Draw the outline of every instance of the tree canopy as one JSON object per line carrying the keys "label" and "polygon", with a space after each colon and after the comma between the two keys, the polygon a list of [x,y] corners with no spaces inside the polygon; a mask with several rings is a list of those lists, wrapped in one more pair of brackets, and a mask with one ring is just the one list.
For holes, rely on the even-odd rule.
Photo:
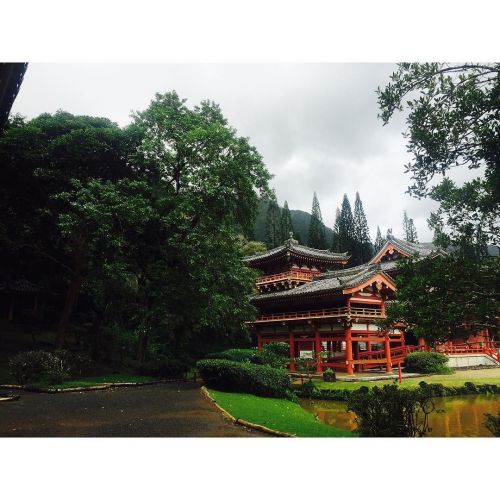
{"label": "tree canopy", "polygon": [[253,310],[248,301],[254,282],[254,273],[243,264],[241,236],[252,226],[260,195],[266,195],[270,176],[258,152],[227,123],[218,105],[207,100],[191,109],[175,92],[156,95],[145,111],[135,113],[133,125],[123,129],[105,118],[75,116],[68,113],[44,114],[30,121],[12,120],[0,139],[1,210],[11,215],[1,220],[2,274],[6,280],[28,277],[64,300],[53,299],[60,308],[58,345],[64,344],[70,325],[77,321],[93,325],[88,330],[97,349],[103,348],[104,339],[112,337],[115,349],[132,349],[141,362],[154,353],[172,354],[181,348],[187,353],[210,348],[211,343],[244,338],[243,322],[252,317]]}

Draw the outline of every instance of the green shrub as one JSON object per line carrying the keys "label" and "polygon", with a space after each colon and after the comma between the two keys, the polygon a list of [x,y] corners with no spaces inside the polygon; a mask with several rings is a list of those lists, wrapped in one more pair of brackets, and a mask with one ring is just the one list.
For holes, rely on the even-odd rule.
{"label": "green shrub", "polygon": [[485,416],[484,424],[489,431],[496,437],[500,437],[500,411],[497,416],[487,413]]}
{"label": "green shrub", "polygon": [[469,394],[474,394],[479,392],[477,387],[476,387],[474,383],[470,382],[466,382],[465,381],[464,386]]}
{"label": "green shrub", "polygon": [[290,380],[288,372],[282,369],[278,369],[267,366],[251,364],[219,359],[206,359],[197,362],[197,367],[204,381],[208,386],[216,389],[254,394],[261,396],[274,397],[288,399],[296,399],[290,389]]}
{"label": "green shrub", "polygon": [[289,346],[287,343],[279,342],[265,343],[262,350],[258,352],[257,357],[252,361],[261,364],[268,365],[275,368],[285,367],[289,360]]}
{"label": "green shrub", "polygon": [[435,352],[414,352],[407,355],[404,360],[405,366],[405,370],[408,372],[423,373],[423,374],[434,373],[441,374],[452,373],[452,370],[446,365],[448,358],[443,354]]}
{"label": "green shrub", "polygon": [[334,371],[330,369],[328,369],[323,372],[323,380],[326,382],[335,382],[336,380],[336,375]]}
{"label": "green shrub", "polygon": [[205,356],[205,359],[223,359],[231,361],[242,362],[255,362],[256,359],[259,353],[256,349],[244,349],[234,348],[219,352],[210,353]]}
{"label": "green shrub", "polygon": [[307,381],[307,382],[301,385],[301,388],[300,393],[301,397],[314,398],[318,398],[321,396],[321,392],[315,385],[312,381]]}
{"label": "green shrub", "polygon": [[160,355],[155,359],[144,363],[138,370],[139,374],[143,375],[152,376],[168,379],[176,379],[180,378],[189,370],[190,366],[186,361],[164,355]]}
{"label": "green shrub", "polygon": [[417,389],[401,389],[393,385],[385,385],[381,387],[374,387],[370,389],[363,387],[354,391],[349,395],[347,409],[356,413],[356,420],[358,424],[357,432],[364,437],[419,437],[424,436],[430,431],[429,424],[429,415],[436,409],[432,399],[432,394],[428,385],[422,386]]}
{"label": "green shrub", "polygon": [[22,385],[37,382],[45,382],[54,384],[58,384],[69,378],[69,367],[65,364],[64,360],[52,353],[44,351],[28,351],[19,353],[9,360],[9,370],[16,382]]}

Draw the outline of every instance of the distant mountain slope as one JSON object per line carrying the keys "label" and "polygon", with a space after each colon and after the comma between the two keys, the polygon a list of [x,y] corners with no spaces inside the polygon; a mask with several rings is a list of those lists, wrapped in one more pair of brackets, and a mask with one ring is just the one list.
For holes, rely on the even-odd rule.
{"label": "distant mountain slope", "polygon": [[[307,245],[309,225],[311,216],[309,213],[299,210],[290,210],[293,224],[295,231],[294,237],[302,244]],[[258,241],[265,241],[265,224],[267,209],[267,202],[261,200],[258,212],[254,226],[254,239]],[[333,230],[325,226],[326,241],[331,244],[333,236]]]}

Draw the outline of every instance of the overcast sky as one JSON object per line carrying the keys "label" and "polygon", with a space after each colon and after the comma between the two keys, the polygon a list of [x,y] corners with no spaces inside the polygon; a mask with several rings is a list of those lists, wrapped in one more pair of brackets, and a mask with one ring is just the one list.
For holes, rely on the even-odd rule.
{"label": "overcast sky", "polygon": [[353,207],[355,193],[357,189],[362,199],[373,239],[378,224],[384,234],[390,226],[396,236],[402,236],[403,209],[414,219],[420,241],[429,241],[433,238],[425,220],[436,205],[428,200],[419,201],[405,194],[410,178],[404,174],[404,165],[408,160],[404,139],[401,134],[404,130],[404,117],[398,116],[385,128],[378,118],[376,88],[386,84],[394,66],[386,64],[208,64],[30,64],[12,111],[30,117],[60,109],[73,113],[108,117],[122,125],[129,123],[131,110],[144,110],[155,93],[176,90],[191,106],[207,98],[219,103],[229,122],[259,150],[274,177],[271,184],[275,188],[280,205],[287,199],[290,208],[310,211],[314,190],[318,195],[324,223],[332,227],[336,208],[341,205],[343,194],[347,193]]}

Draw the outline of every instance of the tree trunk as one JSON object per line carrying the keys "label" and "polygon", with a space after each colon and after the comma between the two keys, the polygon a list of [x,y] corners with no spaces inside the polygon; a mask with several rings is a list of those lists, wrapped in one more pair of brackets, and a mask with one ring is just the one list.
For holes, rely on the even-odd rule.
{"label": "tree trunk", "polygon": [[140,334],[139,336],[138,343],[137,360],[141,366],[144,363],[148,338],[147,332],[144,329]]}
{"label": "tree trunk", "polygon": [[58,327],[55,345],[55,349],[61,349],[64,345],[69,324],[78,295],[82,281],[82,277],[80,272],[76,272],[71,281],[67,292],[64,306]]}

